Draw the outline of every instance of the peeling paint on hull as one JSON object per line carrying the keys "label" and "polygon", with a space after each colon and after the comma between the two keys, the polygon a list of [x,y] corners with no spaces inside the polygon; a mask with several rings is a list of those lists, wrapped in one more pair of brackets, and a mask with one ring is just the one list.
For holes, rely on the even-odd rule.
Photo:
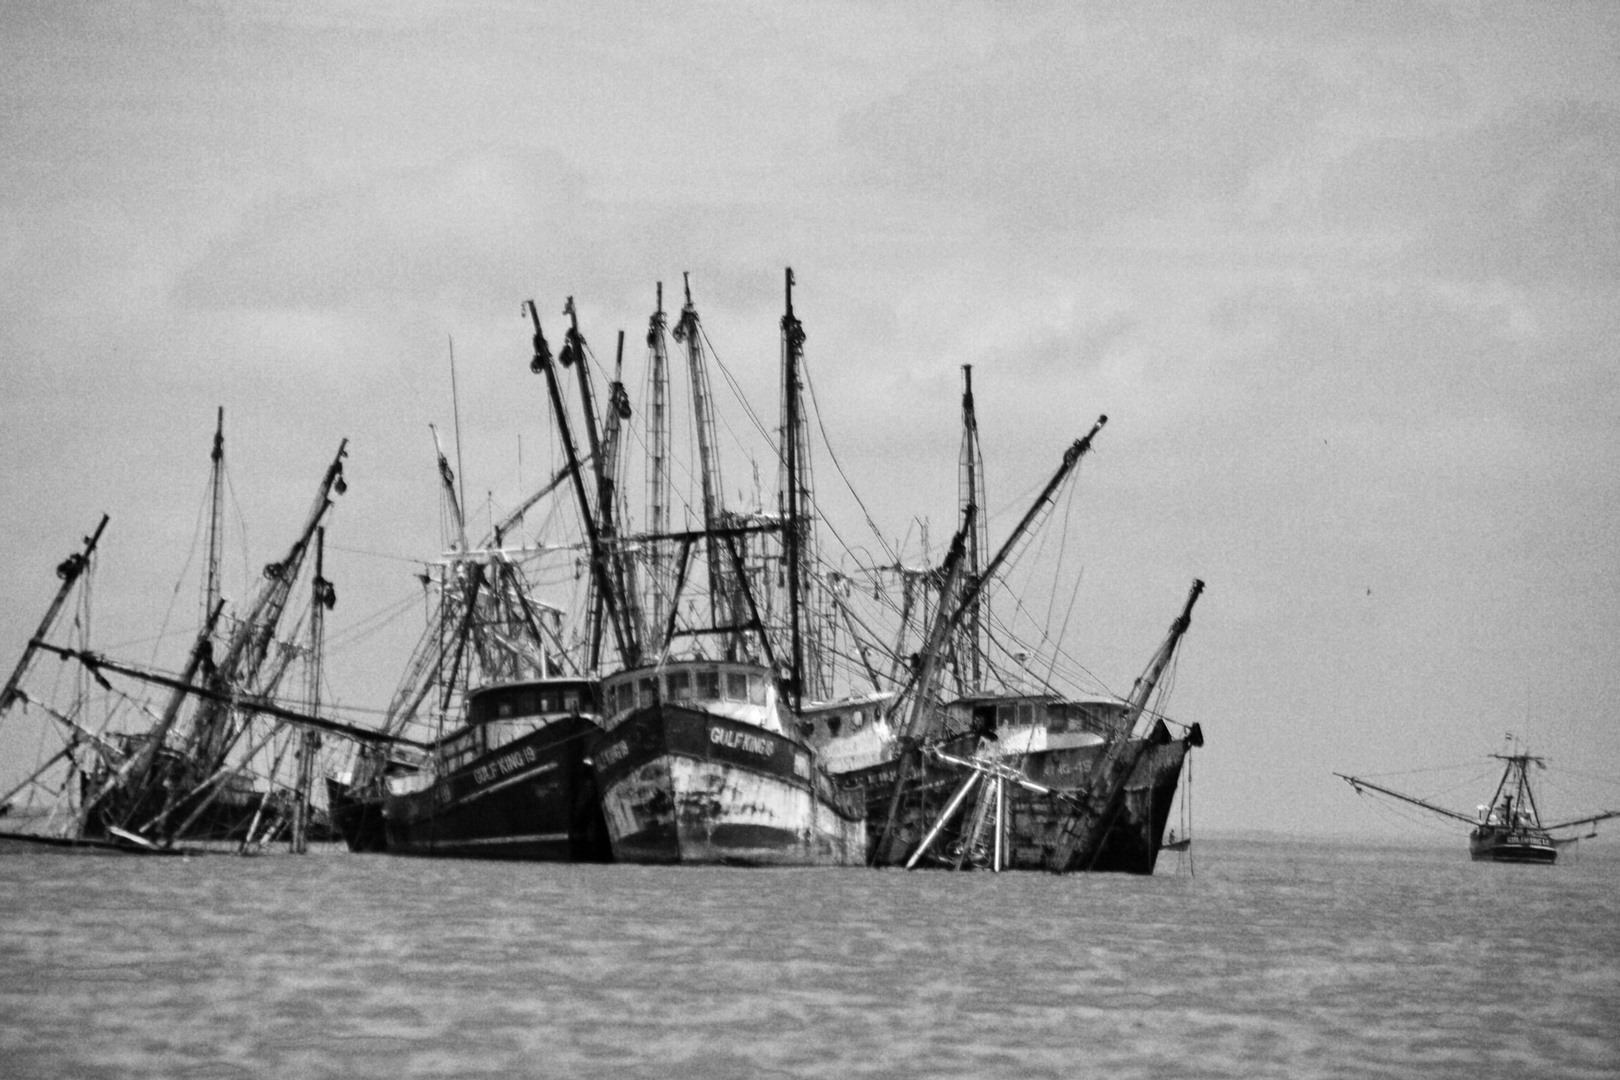
{"label": "peeling paint on hull", "polygon": [[865,828],[858,808],[838,797],[807,745],[746,723],[671,704],[651,704],[631,714],[599,742],[594,755],[614,858],[625,862],[803,866],[862,865],[865,857]]}

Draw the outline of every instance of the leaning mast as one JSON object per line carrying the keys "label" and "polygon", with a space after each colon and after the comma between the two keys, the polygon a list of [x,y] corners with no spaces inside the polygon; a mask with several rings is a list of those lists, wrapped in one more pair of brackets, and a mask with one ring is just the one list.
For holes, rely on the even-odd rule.
{"label": "leaning mast", "polygon": [[807,585],[806,520],[807,492],[802,483],[799,365],[802,359],[804,332],[792,309],[793,271],[787,267],[785,313],[781,320],[783,357],[783,428],[781,436],[784,460],[784,534],[789,606],[790,638],[790,701],[795,713],[801,708],[805,691],[805,653],[803,637],[804,595]]}
{"label": "leaning mast", "polygon": [[1148,738],[1132,740],[1133,727],[1145,709],[1162,675],[1173,658],[1179,642],[1189,628],[1191,611],[1205,587],[1203,580],[1194,580],[1183,610],[1172,625],[1166,639],[1134,686],[1118,729],[1109,738],[1090,773],[1089,783],[1072,812],[1060,823],[1058,840],[1048,859],[1048,869],[1056,873],[1091,868],[1126,798],[1126,784],[1148,748]]}
{"label": "leaning mast", "polygon": [[[965,624],[967,687],[976,692],[983,684],[982,594],[975,589],[988,544],[986,514],[978,514],[967,537],[963,571],[967,589],[974,589],[973,598],[966,603]],[[959,513],[968,507],[983,507],[985,486],[983,458],[981,453],[972,385],[972,365],[962,365],[963,391],[962,404],[963,430],[959,461]]]}

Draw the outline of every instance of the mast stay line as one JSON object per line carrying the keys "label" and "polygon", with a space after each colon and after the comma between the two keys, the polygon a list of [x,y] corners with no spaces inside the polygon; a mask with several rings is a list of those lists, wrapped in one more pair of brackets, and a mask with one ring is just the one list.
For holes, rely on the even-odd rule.
{"label": "mast stay line", "polygon": [[347,737],[359,742],[410,746],[419,749],[430,749],[430,744],[400,736],[303,713],[267,701],[239,697],[191,684],[175,678],[122,663],[92,651],[68,649],[35,638],[31,644],[66,659],[78,660],[95,676],[104,669],[252,712],[270,715],[295,724],[318,729]]}

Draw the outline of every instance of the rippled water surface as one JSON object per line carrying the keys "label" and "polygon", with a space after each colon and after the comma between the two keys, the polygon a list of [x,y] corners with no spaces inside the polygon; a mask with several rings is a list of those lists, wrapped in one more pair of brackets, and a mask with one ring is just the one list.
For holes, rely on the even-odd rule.
{"label": "rippled water surface", "polygon": [[1169,855],[1156,876],[657,868],[420,861],[331,851],[304,857],[106,858],[24,854],[0,858],[0,1074],[4,1077],[892,1077],[1617,1077],[1620,1066],[1620,847],[1599,839],[1553,869],[1469,863],[1462,841],[1440,848],[1230,838],[1199,841],[1195,876]]}

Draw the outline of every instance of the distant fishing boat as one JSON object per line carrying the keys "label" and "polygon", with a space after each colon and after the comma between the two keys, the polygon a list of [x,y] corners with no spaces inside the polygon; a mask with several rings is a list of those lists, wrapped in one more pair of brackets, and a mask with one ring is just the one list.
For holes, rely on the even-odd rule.
{"label": "distant fishing boat", "polygon": [[1552,865],[1557,860],[1559,848],[1576,838],[1555,838],[1552,833],[1620,816],[1620,811],[1608,811],[1551,824],[1543,824],[1529,778],[1529,765],[1545,769],[1545,759],[1525,753],[1492,754],[1492,758],[1505,763],[1504,771],[1489,802],[1480,805],[1472,816],[1355,776],[1335,772],[1360,794],[1369,791],[1420,807],[1444,817],[1470,824],[1469,847],[1472,860]]}

